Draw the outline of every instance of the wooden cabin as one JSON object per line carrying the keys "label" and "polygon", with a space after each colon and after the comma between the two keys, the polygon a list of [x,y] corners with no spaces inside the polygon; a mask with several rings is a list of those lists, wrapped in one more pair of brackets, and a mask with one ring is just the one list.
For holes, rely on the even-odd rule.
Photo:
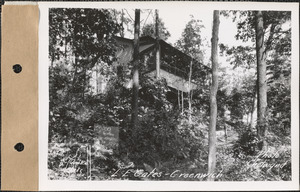
{"label": "wooden cabin", "polygon": [[[159,73],[159,78],[164,78],[171,89],[175,92],[179,92],[183,94],[188,92],[197,88],[197,85],[192,78],[190,83],[189,79],[190,67],[190,62],[193,61],[194,65],[201,65],[205,69],[202,75],[207,75],[207,71],[210,71],[210,69],[184,53],[174,47],[163,40],[158,40],[159,60],[161,64],[157,65],[156,58],[156,52],[157,48],[156,39],[149,36],[145,36],[140,38],[139,50],[140,60],[140,64],[143,65],[143,71],[139,72],[144,76],[155,79]],[[118,65],[128,65],[133,59],[133,39],[129,39],[120,37],[115,37],[116,42],[118,47],[116,55]],[[94,93],[104,93],[106,85],[109,79],[101,77],[96,73],[94,73],[93,76],[94,81],[92,82],[95,88]],[[132,85],[131,79],[126,83],[126,87],[130,88]]]}

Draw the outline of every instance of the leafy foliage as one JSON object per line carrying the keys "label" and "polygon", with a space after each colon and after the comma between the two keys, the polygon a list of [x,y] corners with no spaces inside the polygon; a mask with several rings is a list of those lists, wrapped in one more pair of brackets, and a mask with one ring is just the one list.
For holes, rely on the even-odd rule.
{"label": "leafy foliage", "polygon": [[[113,37],[121,27],[113,19],[109,10],[87,9],[51,9],[49,17],[49,42],[50,63],[49,72],[49,95],[50,99],[49,110],[49,143],[53,143],[49,146],[49,168],[59,174],[55,178],[62,178],[67,177],[64,173],[69,174],[73,171],[77,180],[87,178],[85,167],[86,160],[79,143],[84,143],[91,146],[94,142],[94,124],[100,122],[95,120],[97,115],[102,115],[107,124],[111,123],[111,113],[101,102],[105,102],[105,99],[92,95],[90,89],[89,80],[91,72],[96,64],[103,64],[112,65],[116,48]],[[98,160],[97,154],[100,159],[105,157],[103,153],[95,153],[92,154],[95,166]],[[99,103],[96,107],[93,103]],[[60,164],[50,164],[60,162]]]}
{"label": "leafy foliage", "polygon": [[191,15],[191,19],[187,24],[182,34],[182,38],[181,38],[177,41],[175,46],[181,50],[188,55],[200,61],[202,61],[203,57],[203,50],[204,40],[201,35],[201,31],[204,27],[201,20],[197,20],[192,16]]}
{"label": "leafy foliage", "polygon": [[[290,124],[290,93],[291,63],[291,48],[290,50],[291,42],[291,28],[290,23],[291,17],[290,12],[282,11],[263,11],[264,29],[265,40],[264,43],[267,67],[268,89],[267,95],[268,101],[268,110],[269,114],[268,121],[270,124],[268,130],[279,135],[289,134]],[[244,46],[230,47],[220,43],[220,51],[222,55],[227,57],[228,61],[233,65],[235,69],[240,67],[244,67],[250,70],[254,68],[256,61],[255,48],[254,44],[249,46],[249,42],[255,42],[255,11],[223,11],[222,14],[226,17],[232,17],[234,22],[237,24],[237,29],[236,40],[242,40],[248,44]],[[248,105],[241,108],[248,109],[241,113],[244,115],[248,113],[251,106],[251,101],[255,94],[255,89],[250,87],[256,87],[254,81],[252,81],[252,85],[245,87],[246,92],[243,96],[244,100],[248,100]],[[282,101],[286,104],[281,106],[281,101]],[[281,109],[277,108],[278,104],[282,107]],[[281,133],[277,131],[281,129]],[[240,89],[238,92],[241,93]]]}
{"label": "leafy foliage", "polygon": [[[150,23],[143,26],[141,34],[141,36],[150,36],[154,38],[156,38],[155,33],[155,23]],[[170,33],[166,28],[164,24],[164,23],[160,17],[159,20],[158,24],[159,30],[159,35],[160,39],[165,40],[166,40],[170,37]]]}

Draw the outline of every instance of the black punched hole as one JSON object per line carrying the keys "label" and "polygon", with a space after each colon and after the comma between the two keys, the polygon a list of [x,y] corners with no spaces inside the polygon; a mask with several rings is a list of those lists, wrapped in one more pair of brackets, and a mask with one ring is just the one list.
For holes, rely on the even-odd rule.
{"label": "black punched hole", "polygon": [[16,73],[20,73],[22,70],[22,66],[20,64],[17,64],[13,65],[13,71]]}
{"label": "black punched hole", "polygon": [[16,151],[20,152],[24,150],[24,145],[22,143],[18,143],[14,146],[15,150],[18,150]]}

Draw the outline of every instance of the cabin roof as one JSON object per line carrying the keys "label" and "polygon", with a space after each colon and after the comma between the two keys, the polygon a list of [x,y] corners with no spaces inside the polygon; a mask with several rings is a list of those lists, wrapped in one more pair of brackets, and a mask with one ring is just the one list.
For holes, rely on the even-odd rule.
{"label": "cabin roof", "polygon": [[[155,46],[156,40],[150,36],[142,36],[144,37],[140,37],[140,52],[141,54],[145,53],[145,50],[149,48],[155,48]],[[183,57],[187,57],[190,61],[192,59],[196,61],[196,62],[200,62],[186,54],[169,44],[163,40],[160,39],[159,41],[160,45],[161,46],[168,49],[172,50],[175,54],[180,55]],[[115,38],[117,41],[118,42],[125,42],[132,45],[133,47],[133,39],[124,38],[124,37],[115,36]]]}

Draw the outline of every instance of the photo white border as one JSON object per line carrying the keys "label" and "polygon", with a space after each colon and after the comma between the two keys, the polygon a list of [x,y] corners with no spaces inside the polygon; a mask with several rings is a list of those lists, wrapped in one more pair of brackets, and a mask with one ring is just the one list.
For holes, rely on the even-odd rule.
{"label": "photo white border", "polygon": [[[299,3],[251,2],[38,2],[40,11],[39,34],[39,190],[44,191],[73,190],[71,191],[86,190],[93,191],[97,190],[116,191],[200,191],[204,190],[209,191],[228,190],[232,191],[249,190],[299,190]],[[184,9],[199,7],[199,12],[203,9],[220,10],[257,10],[292,11],[292,86],[291,99],[292,121],[291,125],[292,161],[292,181],[266,181],[244,182],[234,181],[230,182],[188,181],[78,181],[56,180],[48,180],[47,174],[48,140],[49,93],[48,84],[48,50],[49,46],[48,11],[49,8],[126,8],[130,9],[137,8],[152,9],[169,6],[171,11],[173,7]]]}

